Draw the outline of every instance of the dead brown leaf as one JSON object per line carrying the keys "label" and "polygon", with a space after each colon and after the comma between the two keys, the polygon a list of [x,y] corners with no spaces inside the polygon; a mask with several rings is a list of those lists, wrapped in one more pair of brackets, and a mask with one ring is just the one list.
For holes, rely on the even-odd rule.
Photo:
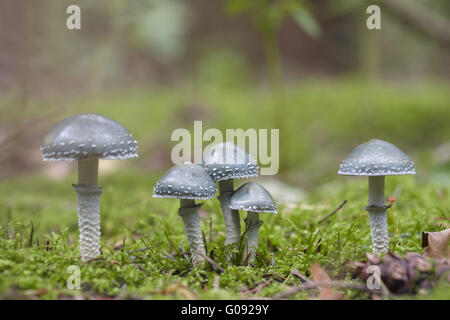
{"label": "dead brown leaf", "polygon": [[26,290],[22,293],[26,296],[36,296],[40,295],[45,294],[49,291],[48,290],[47,288],[41,288],[43,289],[39,289],[33,290],[34,289],[28,290]]}
{"label": "dead brown leaf", "polygon": [[260,293],[262,289],[273,281],[275,279],[272,277],[268,279],[269,280],[259,282],[253,289],[246,289],[242,291],[242,294],[256,294]]}
{"label": "dead brown leaf", "polygon": [[[351,262],[350,265],[353,270],[354,275],[358,276],[365,282],[373,273],[368,268],[375,265],[379,268],[379,272],[382,282],[385,286],[385,293],[398,295],[403,294],[414,294],[427,292],[435,286],[438,279],[442,278],[444,274],[450,275],[450,260],[444,258],[434,259],[426,257],[414,252],[409,252],[403,257],[390,251],[381,259],[375,259],[371,254],[367,254],[367,262]],[[373,299],[382,293],[373,289],[372,296]]]}
{"label": "dead brown leaf", "polygon": [[196,295],[190,291],[185,288],[181,288],[178,290],[186,299],[190,300],[194,300],[196,299]]}
{"label": "dead brown leaf", "polygon": [[423,255],[430,258],[437,259],[443,258],[446,259],[450,259],[450,252],[449,248],[450,238],[450,228],[437,232],[422,232],[422,247],[426,248]]}
{"label": "dead brown leaf", "polygon": [[[318,282],[323,283],[332,282],[331,278],[329,276],[322,268],[319,264],[313,264],[310,268],[311,275],[313,280],[313,282]],[[342,294],[333,292],[332,286],[322,286],[318,289],[320,290],[319,297],[319,299],[324,300],[340,300],[344,299],[343,295]]]}

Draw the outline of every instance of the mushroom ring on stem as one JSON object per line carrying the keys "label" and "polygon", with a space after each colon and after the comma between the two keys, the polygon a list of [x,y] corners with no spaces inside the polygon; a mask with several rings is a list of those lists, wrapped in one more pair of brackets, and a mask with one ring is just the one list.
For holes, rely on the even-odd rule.
{"label": "mushroom ring on stem", "polygon": [[248,257],[248,262],[251,263],[254,261],[256,251],[258,244],[258,235],[259,229],[262,225],[263,221],[259,220],[259,213],[272,213],[276,215],[277,211],[275,203],[269,192],[259,184],[254,182],[248,182],[243,185],[234,192],[230,200],[229,206],[231,209],[249,211],[245,220],[246,229],[245,232],[244,260]]}
{"label": "mushroom ring on stem", "polygon": [[257,162],[246,152],[231,142],[220,143],[206,149],[203,155],[203,165],[213,180],[219,184],[219,199],[224,218],[226,231],[225,240],[225,245],[240,243],[241,229],[239,211],[230,209],[229,204],[230,198],[234,190],[233,179],[238,178],[243,178],[256,177],[258,174],[258,169]]}
{"label": "mushroom ring on stem", "polygon": [[80,114],[65,119],[60,122],[45,136],[41,149],[43,156],[43,161],[78,161],[78,184],[73,186],[77,194],[78,202],[78,218],[80,233],[80,251],[82,260],[87,261],[94,258],[100,254],[100,207],[99,200],[103,189],[98,187],[98,159],[124,159],[137,157],[137,142],[129,131],[118,122],[104,116],[95,114]]}
{"label": "mushroom ring on stem", "polygon": [[200,227],[200,222],[198,214],[198,210],[202,204],[196,204],[194,200],[206,200],[214,197],[216,193],[216,187],[214,182],[202,166],[190,163],[182,163],[171,168],[159,179],[154,188],[154,197],[176,198],[180,200],[180,207],[178,211],[179,216],[182,218],[191,253],[192,261],[194,266],[200,265],[204,259],[205,249],[202,235]]}
{"label": "mushroom ring on stem", "polygon": [[387,221],[387,215],[385,203],[384,192],[385,176],[392,175],[408,175],[415,174],[415,169],[414,164],[406,154],[395,146],[387,142],[381,140],[373,139],[356,147],[341,163],[338,174],[345,175],[369,176],[369,205],[365,208],[369,213],[373,252],[377,254],[387,252],[389,247],[389,243]]}

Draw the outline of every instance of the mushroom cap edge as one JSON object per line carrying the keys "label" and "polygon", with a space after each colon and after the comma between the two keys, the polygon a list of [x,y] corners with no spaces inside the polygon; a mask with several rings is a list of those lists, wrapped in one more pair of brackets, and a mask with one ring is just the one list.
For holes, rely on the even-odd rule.
{"label": "mushroom cap edge", "polygon": [[343,175],[366,176],[408,175],[416,174],[413,161],[401,150],[393,144],[382,140],[373,139],[355,147],[352,151],[340,164],[338,174]]}
{"label": "mushroom cap edge", "polygon": [[259,168],[256,161],[245,151],[233,143],[228,141],[211,146],[204,151],[203,156],[202,165],[215,182],[232,179],[257,177],[258,175]]}
{"label": "mushroom cap edge", "polygon": [[169,198],[199,200],[206,200],[215,197],[216,191],[216,186],[213,180],[202,166],[190,163],[182,163],[172,167],[158,180],[154,187],[153,197],[158,198]]}
{"label": "mushroom cap edge", "polygon": [[43,161],[72,161],[96,158],[110,160],[134,158],[138,157],[137,148],[137,142],[131,133],[121,124],[114,120],[102,115],[89,113],[75,115],[64,119],[55,125],[45,136],[42,143],[41,150],[43,157]]}
{"label": "mushroom cap edge", "polygon": [[268,191],[264,187],[259,184],[255,182],[247,182],[238,188],[233,194],[230,199],[229,208],[235,210],[239,210],[262,213],[270,213],[277,214],[277,209],[274,201],[272,197]]}

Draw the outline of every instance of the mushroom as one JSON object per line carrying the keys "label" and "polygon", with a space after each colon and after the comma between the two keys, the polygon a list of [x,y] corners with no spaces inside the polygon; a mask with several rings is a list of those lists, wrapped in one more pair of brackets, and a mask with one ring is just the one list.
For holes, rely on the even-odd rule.
{"label": "mushroom", "polygon": [[234,178],[243,178],[256,177],[258,174],[258,169],[257,162],[246,152],[231,142],[217,144],[206,150],[203,155],[203,166],[215,182],[218,182],[219,188],[219,199],[224,217],[226,230],[225,241],[225,245],[234,244],[240,242],[241,230],[239,211],[230,209],[229,204],[230,198],[234,190],[233,181]]}
{"label": "mushroom", "polygon": [[45,136],[41,149],[43,156],[43,161],[78,161],[78,184],[73,186],[77,194],[78,202],[78,220],[80,232],[80,251],[82,260],[87,261],[100,255],[100,207],[99,200],[103,189],[98,187],[98,159],[124,159],[137,157],[137,142],[129,131],[118,122],[104,116],[96,114],[79,114],[65,119],[60,122]]}
{"label": "mushroom", "polygon": [[268,191],[264,187],[257,183],[253,182],[249,182],[244,184],[234,192],[230,200],[229,206],[231,209],[248,211],[246,219],[244,219],[246,227],[245,236],[244,255],[244,259],[248,258],[249,263],[254,262],[255,254],[258,244],[258,235],[259,229],[262,225],[263,221],[259,220],[259,213],[270,213],[277,214],[276,206],[272,197]]}
{"label": "mushroom", "polygon": [[356,147],[341,163],[338,174],[345,175],[369,176],[369,205],[365,208],[369,214],[373,253],[378,254],[388,251],[389,244],[387,224],[387,215],[384,194],[385,175],[404,175],[415,174],[415,169],[414,164],[406,154],[395,146],[387,142],[381,140],[373,139]]}
{"label": "mushroom", "polygon": [[192,261],[194,266],[199,266],[204,259],[205,251],[202,234],[200,228],[200,223],[198,213],[198,209],[203,205],[194,203],[196,199],[203,200],[209,199],[214,197],[216,192],[216,187],[214,182],[202,166],[186,162],[181,164],[173,166],[159,179],[154,188],[154,193],[153,197],[175,198],[180,199],[180,207],[177,214],[182,218],[191,253]]}

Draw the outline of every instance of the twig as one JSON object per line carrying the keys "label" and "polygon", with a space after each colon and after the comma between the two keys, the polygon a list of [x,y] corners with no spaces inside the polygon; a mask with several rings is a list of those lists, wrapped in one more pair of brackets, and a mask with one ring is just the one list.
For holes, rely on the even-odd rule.
{"label": "twig", "polygon": [[43,122],[48,121],[48,119],[53,117],[59,114],[59,112],[57,111],[53,111],[45,115],[28,121],[21,124],[4,138],[0,141],[0,148],[4,147],[9,144],[13,142],[19,137],[23,135],[28,131],[34,127],[41,124]]}
{"label": "twig", "polygon": [[212,259],[206,255],[202,252],[199,252],[199,253],[206,261],[210,263],[212,267],[222,273],[225,272],[225,269],[218,264]]}
{"label": "twig", "polygon": [[242,300],[273,300],[273,298],[264,297],[260,296],[262,297],[258,296],[250,296],[248,297],[243,297]]}
{"label": "twig", "polygon": [[128,254],[140,252],[145,251],[152,248],[153,247],[146,247],[137,249],[133,250],[130,250],[127,252]]}
{"label": "twig", "polygon": [[246,294],[257,294],[266,286],[271,283],[274,279],[273,276],[266,281],[259,283],[255,288],[247,290],[242,293]]}
{"label": "twig", "polygon": [[251,257],[252,253],[253,252],[249,252],[243,260],[242,265],[244,266],[248,266],[249,258]]}
{"label": "twig", "polygon": [[[97,258],[93,258],[84,262],[83,263],[83,264],[87,264],[95,261],[103,261],[107,260],[103,257],[95,257]],[[48,241],[47,239],[47,243],[48,245]]]}
{"label": "twig", "polygon": [[277,280],[276,278],[280,279],[284,281],[287,280],[285,279],[287,278],[282,275],[274,271],[271,273],[275,279],[276,280]]}
{"label": "twig", "polygon": [[339,211],[347,202],[347,200],[344,200],[337,208],[327,215],[319,220],[318,223],[319,224],[320,224],[328,219]]}
{"label": "twig", "polygon": [[339,281],[327,281],[323,282],[313,282],[295,287],[289,289],[274,296],[273,299],[283,299],[291,296],[297,293],[302,291],[314,289],[322,287],[332,287],[347,288],[365,291],[368,292],[373,291],[365,286],[355,283],[351,282]]}
{"label": "twig", "polygon": [[176,259],[170,254],[165,250],[163,250],[163,252],[170,260],[175,261]]}
{"label": "twig", "polygon": [[303,282],[308,284],[312,284],[313,282],[303,274],[296,269],[293,269],[291,272],[291,274],[295,276],[301,280]]}
{"label": "twig", "polygon": [[206,240],[205,233],[202,231],[201,230],[204,246],[204,248],[207,255],[208,253],[208,248]]}

